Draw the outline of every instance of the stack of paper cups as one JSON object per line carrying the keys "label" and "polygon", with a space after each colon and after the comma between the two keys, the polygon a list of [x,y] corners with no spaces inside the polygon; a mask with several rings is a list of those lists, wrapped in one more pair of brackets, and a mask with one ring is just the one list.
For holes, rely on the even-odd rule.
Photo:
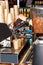
{"label": "stack of paper cups", "polygon": [[7,11],[9,12],[9,7],[8,0],[5,0],[6,6]]}
{"label": "stack of paper cups", "polygon": [[15,15],[15,21],[16,21],[19,13],[18,10],[18,6],[16,5],[14,5],[14,9]]}
{"label": "stack of paper cups", "polygon": [[4,18],[4,4],[2,0],[1,4],[3,12],[3,20]]}
{"label": "stack of paper cups", "polygon": [[4,15],[2,5],[0,5],[0,23],[4,23],[4,18],[3,13]]}
{"label": "stack of paper cups", "polygon": [[13,20],[12,21],[12,17],[11,13],[8,13],[7,21],[7,25],[11,24]]}
{"label": "stack of paper cups", "polygon": [[14,23],[14,8],[10,8],[10,12],[12,16],[13,21]]}
{"label": "stack of paper cups", "polygon": [[4,15],[5,23],[7,23],[8,12],[6,8],[4,11]]}
{"label": "stack of paper cups", "polygon": [[18,40],[19,39],[15,39],[14,41],[13,39],[13,45],[15,50],[18,50],[19,49]]}
{"label": "stack of paper cups", "polygon": [[1,1],[1,3],[3,7],[4,10],[6,8],[6,4],[5,1]]}

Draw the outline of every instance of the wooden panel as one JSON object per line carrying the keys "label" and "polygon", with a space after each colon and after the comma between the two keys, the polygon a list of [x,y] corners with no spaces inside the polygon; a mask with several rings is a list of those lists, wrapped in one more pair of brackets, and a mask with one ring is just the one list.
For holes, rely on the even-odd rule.
{"label": "wooden panel", "polygon": [[10,65],[12,64],[4,63],[0,63],[0,65]]}

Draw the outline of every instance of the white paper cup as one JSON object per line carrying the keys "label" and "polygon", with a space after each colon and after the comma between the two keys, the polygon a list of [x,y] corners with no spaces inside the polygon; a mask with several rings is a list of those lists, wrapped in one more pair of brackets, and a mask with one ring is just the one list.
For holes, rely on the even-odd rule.
{"label": "white paper cup", "polygon": [[18,50],[19,49],[18,40],[18,39],[14,40],[13,41],[13,45],[15,50]]}
{"label": "white paper cup", "polygon": [[5,0],[6,8],[9,13],[9,7],[8,0]]}

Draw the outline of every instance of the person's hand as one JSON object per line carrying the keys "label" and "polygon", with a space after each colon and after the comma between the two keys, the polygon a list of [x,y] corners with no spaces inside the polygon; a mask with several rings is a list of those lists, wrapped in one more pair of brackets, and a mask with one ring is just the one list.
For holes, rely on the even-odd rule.
{"label": "person's hand", "polygon": [[23,14],[21,14],[16,18],[19,18],[24,21],[26,21],[27,16],[26,18]]}

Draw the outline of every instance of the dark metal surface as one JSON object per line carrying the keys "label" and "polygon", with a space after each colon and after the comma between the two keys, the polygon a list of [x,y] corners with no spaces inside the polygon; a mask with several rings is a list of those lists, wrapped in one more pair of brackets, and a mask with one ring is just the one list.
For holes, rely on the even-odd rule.
{"label": "dark metal surface", "polygon": [[33,56],[34,54],[33,61],[32,65],[43,65],[43,45],[39,44],[35,45],[34,44]]}
{"label": "dark metal surface", "polygon": [[32,46],[28,53],[24,61],[22,62],[25,63],[29,63],[30,61],[30,64],[33,59],[33,48]]}

